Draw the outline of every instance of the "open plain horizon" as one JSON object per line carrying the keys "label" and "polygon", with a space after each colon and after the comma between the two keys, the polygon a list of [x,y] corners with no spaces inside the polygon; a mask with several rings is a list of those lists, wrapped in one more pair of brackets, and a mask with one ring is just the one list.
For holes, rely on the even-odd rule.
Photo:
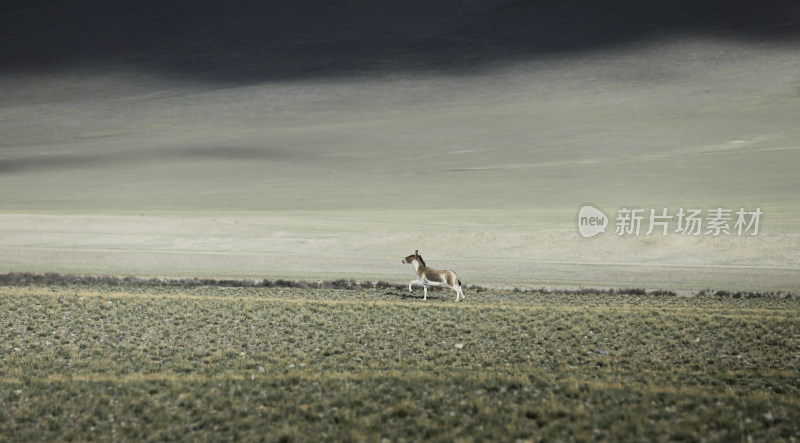
{"label": "open plain horizon", "polygon": [[[0,428],[8,441],[154,441],[177,440],[354,441],[797,441],[800,437],[800,304],[800,3],[796,0],[607,0],[388,0],[137,0],[7,0],[0,5],[0,362]],[[457,304],[451,291],[408,293],[414,269],[400,261],[417,249],[430,267],[456,271],[467,298]]]}
{"label": "open plain horizon", "polygon": [[[0,43],[0,269],[7,271],[67,272],[92,274],[317,278],[410,279],[411,272],[399,259],[418,248],[432,266],[454,268],[467,284],[542,287],[638,287],[674,290],[800,290],[800,177],[800,74],[799,6],[787,0],[752,6],[746,2],[559,2],[473,1],[368,3],[276,2],[257,7],[245,2],[111,3],[101,6],[76,0],[54,3],[4,5]],[[598,237],[584,238],[578,234],[578,208],[587,204],[602,209],[611,220],[623,209],[642,209],[646,217],[639,235],[616,235],[614,220]],[[702,209],[705,224],[714,209],[731,210],[728,233],[688,235],[677,231],[679,209]],[[733,224],[738,210],[763,211],[757,235],[738,235]],[[672,215],[667,235],[645,234],[650,209]]]}

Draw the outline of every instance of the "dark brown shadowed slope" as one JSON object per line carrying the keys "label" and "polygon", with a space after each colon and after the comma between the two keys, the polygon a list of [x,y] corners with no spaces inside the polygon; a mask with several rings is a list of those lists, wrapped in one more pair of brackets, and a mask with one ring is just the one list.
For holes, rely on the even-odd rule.
{"label": "dark brown shadowed slope", "polygon": [[655,38],[664,34],[708,34],[725,38],[796,40],[800,30],[800,2],[792,0],[743,1],[699,0],[651,1],[610,0],[601,2],[589,0],[540,1],[478,0],[446,0],[433,2],[421,0],[365,1],[279,0],[264,1],[242,0],[221,1],[203,0],[144,1],[112,0],[100,2],[88,0],[28,1],[14,0],[0,5],[0,73],[23,73],[78,66],[122,69],[126,68],[191,79],[250,82],[291,77],[405,70],[458,72],[478,69],[485,64],[558,52],[588,50]]}

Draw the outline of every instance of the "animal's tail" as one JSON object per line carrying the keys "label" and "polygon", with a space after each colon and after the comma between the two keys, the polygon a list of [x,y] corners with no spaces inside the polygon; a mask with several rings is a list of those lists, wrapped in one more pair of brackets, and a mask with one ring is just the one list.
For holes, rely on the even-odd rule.
{"label": "animal's tail", "polygon": [[462,286],[462,284],[460,280],[461,279],[457,279],[457,282],[459,286]]}

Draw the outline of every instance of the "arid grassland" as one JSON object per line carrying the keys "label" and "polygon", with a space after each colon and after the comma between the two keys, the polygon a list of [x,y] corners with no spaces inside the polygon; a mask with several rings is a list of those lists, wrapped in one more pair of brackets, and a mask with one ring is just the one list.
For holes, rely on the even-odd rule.
{"label": "arid grassland", "polygon": [[800,304],[797,299],[656,296],[652,295],[526,294],[507,292],[467,292],[467,302],[455,304],[449,292],[437,291],[427,302],[398,289],[200,288],[65,286],[0,287],[0,431],[6,440],[225,441],[235,440],[298,441],[341,440],[391,441],[452,440],[651,440],[796,441],[800,436]]}

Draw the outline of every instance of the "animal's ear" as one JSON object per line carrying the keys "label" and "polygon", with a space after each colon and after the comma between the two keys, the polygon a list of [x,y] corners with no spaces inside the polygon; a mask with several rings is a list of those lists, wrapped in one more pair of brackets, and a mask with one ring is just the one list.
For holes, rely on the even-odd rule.
{"label": "animal's ear", "polygon": [[418,255],[418,250],[415,250],[415,255]]}

